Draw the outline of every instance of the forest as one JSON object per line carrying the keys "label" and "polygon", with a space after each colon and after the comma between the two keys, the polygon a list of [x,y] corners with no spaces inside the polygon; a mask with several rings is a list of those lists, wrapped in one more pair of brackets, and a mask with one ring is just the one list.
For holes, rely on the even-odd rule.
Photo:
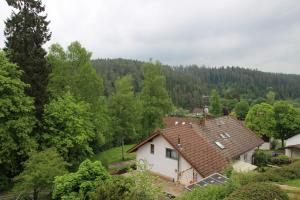
{"label": "forest", "polygon": [[[283,99],[287,100],[300,98],[300,75],[262,72],[261,71],[238,67],[226,67],[210,68],[203,66],[200,67],[196,65],[184,66],[174,66],[162,65],[162,69],[163,73],[166,78],[166,87],[174,104],[179,107],[191,110],[192,108],[203,106],[202,97],[204,95],[209,95],[212,89],[217,89],[222,98],[229,99],[246,99],[250,102],[254,102],[258,99],[264,97],[269,90],[275,91],[277,99]],[[141,89],[142,69],[143,62],[135,60],[119,59],[97,59],[92,61],[93,65],[97,72],[103,76],[104,80],[105,94],[108,95],[112,93],[114,86],[114,81],[119,77],[128,74],[132,75],[134,82],[134,88],[137,92]]]}
{"label": "forest", "polygon": [[229,115],[245,122],[246,126],[251,129],[259,136],[273,137],[281,141],[284,148],[284,140],[300,132],[300,111],[299,107],[300,87],[300,76],[268,73],[236,67],[228,67],[212,68],[192,66],[175,67],[164,65],[157,61],[142,62],[133,60],[117,59],[100,59],[92,60],[92,53],[77,41],[72,42],[65,48],[58,43],[51,44],[47,51],[43,46],[52,38],[44,5],[41,0],[6,0],[7,4],[15,10],[5,22],[5,46],[0,52],[0,198],[18,199],[93,200],[148,200],[167,199],[166,195],[157,185],[158,180],[145,170],[131,177],[112,175],[105,163],[93,158],[111,147],[121,147],[120,158],[124,161],[124,144],[133,145],[147,137],[156,129],[164,127],[163,118],[170,115],[185,116],[192,108],[204,106],[203,95],[209,96],[209,117]]}

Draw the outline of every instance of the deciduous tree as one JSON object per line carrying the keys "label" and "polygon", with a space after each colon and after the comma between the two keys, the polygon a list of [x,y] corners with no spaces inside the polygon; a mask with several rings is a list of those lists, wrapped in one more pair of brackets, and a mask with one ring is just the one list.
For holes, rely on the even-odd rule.
{"label": "deciduous tree", "polygon": [[45,134],[43,134],[43,139],[46,147],[55,147],[58,151],[68,163],[72,164],[72,167],[76,167],[82,160],[93,155],[93,151],[90,144],[96,137],[95,130],[95,125],[93,124],[93,120],[92,115],[89,111],[89,104],[82,101],[78,101],[68,92],[61,97],[58,97],[50,101],[49,104],[45,105],[45,109],[43,119],[44,126],[45,130]]}
{"label": "deciduous tree", "polygon": [[107,171],[102,165],[100,161],[91,162],[90,160],[84,160],[80,165],[77,171],[73,173],[69,173],[62,176],[56,176],[54,183],[53,199],[63,200],[84,199],[88,199],[89,193],[94,192],[98,184],[102,183],[101,182],[111,178]]}
{"label": "deciduous tree", "polygon": [[148,63],[144,64],[143,68],[143,72],[144,78],[142,85],[141,97],[143,108],[143,113],[142,120],[144,135],[150,134],[154,129],[162,126],[163,121],[163,117],[167,114],[172,110],[172,103],[165,86],[166,82],[165,77],[162,73],[161,68],[161,64],[157,62],[155,63]]}
{"label": "deciduous tree", "polygon": [[112,119],[112,124],[114,132],[114,140],[118,140],[121,141],[122,147],[122,158],[124,161],[124,141],[129,142],[133,142],[136,137],[137,131],[140,130],[140,115],[138,107],[138,101],[134,94],[133,89],[132,76],[124,76],[116,81],[115,85],[116,91],[112,95],[109,100],[109,109]]}
{"label": "deciduous tree", "polygon": [[235,112],[238,119],[240,120],[244,120],[246,117],[249,110],[249,105],[247,101],[245,100],[241,100],[241,101],[237,103],[234,109],[234,113]]}
{"label": "deciduous tree", "polygon": [[269,104],[265,103],[261,103],[254,106],[250,109],[247,115],[245,120],[246,124],[247,127],[254,131],[257,135],[262,136],[264,135],[268,137],[272,137],[274,134],[274,130],[276,123],[274,115],[273,107]]}
{"label": "deciduous tree", "polygon": [[36,148],[36,143],[32,131],[36,123],[36,119],[34,115],[34,108],[33,99],[25,94],[24,91],[29,86],[20,80],[22,73],[15,64],[10,63],[3,52],[0,51],[0,170],[0,176],[3,172],[5,176],[12,177],[21,171],[21,163],[27,159],[29,153]]}
{"label": "deciduous tree", "polygon": [[209,100],[210,106],[209,112],[213,115],[216,116],[220,116],[221,114],[221,110],[222,110],[221,106],[220,99],[219,95],[216,89],[213,89],[211,92]]}
{"label": "deciduous tree", "polygon": [[279,101],[274,104],[274,111],[276,123],[275,130],[275,136],[280,139],[281,139],[282,143],[282,147],[284,147],[284,140],[285,140],[295,135],[300,133],[300,114],[292,105],[288,103],[283,101]]}
{"label": "deciduous tree", "polygon": [[31,193],[34,200],[39,200],[39,193],[44,190],[52,190],[53,183],[54,177],[62,175],[67,172],[66,168],[67,164],[63,159],[57,152],[55,148],[51,148],[40,152],[31,152],[29,159],[25,162],[24,166],[24,170],[21,174],[14,178],[16,182],[14,189],[14,191],[19,192],[21,197],[27,198]]}

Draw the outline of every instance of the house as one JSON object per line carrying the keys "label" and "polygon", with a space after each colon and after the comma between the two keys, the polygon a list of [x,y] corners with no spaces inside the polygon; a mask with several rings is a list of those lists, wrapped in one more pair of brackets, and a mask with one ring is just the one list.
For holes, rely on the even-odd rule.
{"label": "house", "polygon": [[157,130],[146,139],[127,151],[130,152],[136,152],[137,156],[137,162],[141,164],[146,164],[150,171],[156,174],[185,185],[188,185],[204,178],[214,173],[222,171],[231,160],[240,160],[245,162],[252,163],[252,156],[255,149],[264,142],[250,130],[245,127],[243,123],[231,117],[227,116],[208,120],[202,120],[183,122],[185,121],[175,121],[172,127],[170,123],[165,129]]}
{"label": "house", "polygon": [[298,134],[286,140],[285,154],[291,158],[300,157],[300,134]]}

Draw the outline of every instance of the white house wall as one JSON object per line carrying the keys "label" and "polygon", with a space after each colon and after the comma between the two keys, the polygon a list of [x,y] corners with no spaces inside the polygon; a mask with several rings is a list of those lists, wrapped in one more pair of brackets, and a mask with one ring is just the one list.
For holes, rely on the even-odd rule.
{"label": "white house wall", "polygon": [[[178,167],[178,160],[172,159],[166,157],[166,148],[174,149],[162,136],[158,136],[151,141],[138,148],[137,153],[137,163],[147,163],[150,171],[160,174],[169,178],[172,180],[177,181],[178,173],[177,175]],[[184,184],[188,184],[193,180],[193,176],[199,180],[201,177],[191,166],[184,158],[180,156],[179,163],[179,171],[182,172],[180,176],[180,183]],[[151,154],[150,149],[150,144],[154,144],[154,154]]]}
{"label": "white house wall", "polygon": [[300,134],[299,134],[297,135],[296,135],[286,140],[286,146],[288,146],[300,144]]}
{"label": "white house wall", "polygon": [[255,151],[255,149],[253,149],[241,155],[240,156],[240,160],[248,163],[252,164],[252,158]]}

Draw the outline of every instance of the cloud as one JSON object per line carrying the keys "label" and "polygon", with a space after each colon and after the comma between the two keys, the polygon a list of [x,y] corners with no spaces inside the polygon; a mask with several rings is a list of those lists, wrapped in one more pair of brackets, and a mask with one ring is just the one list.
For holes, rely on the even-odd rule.
{"label": "cloud", "polygon": [[[289,0],[247,0],[243,1],[235,0],[188,0],[184,1],[174,0],[111,0],[107,1],[103,0],[44,0],[48,16],[51,21],[50,28],[52,32],[52,38],[46,47],[52,43],[57,42],[65,46],[76,39],[92,52],[94,58],[119,57],[146,60],[150,58],[158,59],[164,63],[173,65],[186,64],[193,64],[213,66],[236,66],[256,68],[265,71],[292,73],[300,74],[300,5],[297,1]],[[3,32],[4,25],[3,20],[8,17],[11,9],[6,5],[4,1],[0,1],[0,31]],[[3,46],[4,37],[0,34],[0,46]]]}

